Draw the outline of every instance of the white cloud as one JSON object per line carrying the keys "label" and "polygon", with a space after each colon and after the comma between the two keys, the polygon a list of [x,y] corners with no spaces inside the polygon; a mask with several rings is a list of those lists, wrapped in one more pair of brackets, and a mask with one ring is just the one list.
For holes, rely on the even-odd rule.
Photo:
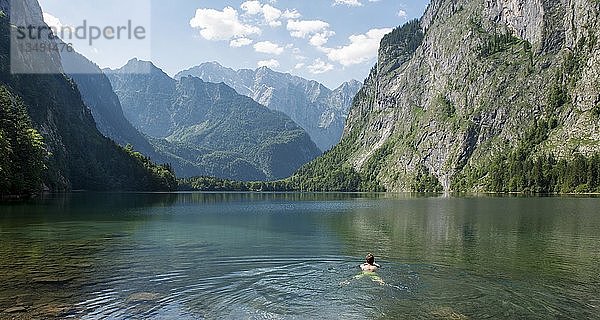
{"label": "white cloud", "polygon": [[284,52],[284,48],[275,43],[268,41],[263,41],[257,43],[253,46],[256,52],[263,53],[278,55],[279,55]]}
{"label": "white cloud", "polygon": [[48,13],[44,12],[43,15],[43,19],[44,21],[49,27],[54,28],[57,30],[60,30],[63,26],[63,25],[60,20],[60,19]]}
{"label": "white cloud", "polygon": [[301,38],[305,38],[309,37],[309,43],[313,46],[318,48],[326,44],[331,36],[335,35],[335,32],[329,30],[330,25],[327,22],[319,20],[289,20],[287,25],[287,29],[292,37]]}
{"label": "white cloud", "polygon": [[282,17],[285,19],[297,19],[301,17],[302,15],[295,9],[292,10],[286,9],[284,13],[283,11]]}
{"label": "white cloud", "polygon": [[325,73],[332,70],[334,67],[333,65],[324,61],[320,59],[316,59],[313,64],[307,67],[312,74],[320,74]]}
{"label": "white cloud", "polygon": [[262,5],[261,5],[260,1],[252,0],[254,1],[247,1],[241,4],[240,8],[248,14],[253,15],[255,15],[261,13],[262,9]]}
{"label": "white cloud", "polygon": [[292,52],[293,54],[294,59],[301,61],[306,60],[307,58],[306,56],[302,55],[302,50],[301,50],[298,48],[293,48]]}
{"label": "white cloud", "polygon": [[231,7],[226,7],[221,11],[210,9],[198,9],[194,18],[190,19],[190,26],[194,28],[200,29],[200,35],[207,40],[229,40],[238,37],[243,37],[254,34],[259,34],[262,32],[258,27],[242,23],[239,19],[237,11]]}
{"label": "white cloud", "polygon": [[241,47],[249,45],[253,43],[253,41],[252,39],[244,38],[237,38],[239,39],[235,39],[230,42],[230,47],[238,48]]}
{"label": "white cloud", "polygon": [[350,44],[346,46],[335,48],[324,48],[324,50],[331,61],[334,61],[346,66],[363,63],[369,61],[377,56],[380,42],[384,35],[392,31],[391,27],[381,29],[371,29],[365,34],[355,35],[349,36]]}
{"label": "white cloud", "polygon": [[[261,2],[257,0],[250,0],[252,1],[247,1],[241,4],[241,9],[248,15],[263,15],[264,23],[272,27],[278,27],[282,25],[281,18],[288,19],[296,18],[301,17],[297,10],[287,10],[283,12],[279,9],[268,4],[261,4]],[[271,3],[275,3],[273,0]]]}
{"label": "white cloud", "polygon": [[343,5],[355,7],[362,6],[362,3],[358,0],[335,0],[334,3],[334,5]]}
{"label": "white cloud", "polygon": [[282,11],[278,9],[267,4],[265,4],[262,8],[263,15],[265,20],[269,26],[273,27],[277,27],[282,25],[281,21],[279,21],[279,19],[282,15]]}
{"label": "white cloud", "polygon": [[273,59],[269,59],[271,60],[262,60],[257,62],[257,66],[260,67],[267,67],[272,69],[280,66],[280,64],[277,60]]}
{"label": "white cloud", "polygon": [[299,63],[295,65],[294,69],[298,70],[299,69],[303,68],[305,65],[304,63]]}
{"label": "white cloud", "polygon": [[72,26],[65,25],[61,22],[59,18],[56,17],[49,13],[44,12],[43,15],[43,19],[46,24],[55,32],[57,36],[62,36],[61,33],[68,35],[69,33],[74,31],[74,27]]}
{"label": "white cloud", "polygon": [[290,20],[287,25],[287,29],[292,37],[301,38],[305,38],[310,35],[319,33],[329,28],[329,23],[319,20]]}
{"label": "white cloud", "polygon": [[316,34],[311,37],[309,43],[314,46],[316,47],[320,47],[326,44],[331,36],[335,35],[335,32],[327,30],[324,31]]}
{"label": "white cloud", "polygon": [[400,9],[397,14],[397,16],[401,18],[406,19],[408,15],[407,16],[407,12],[401,9]]}

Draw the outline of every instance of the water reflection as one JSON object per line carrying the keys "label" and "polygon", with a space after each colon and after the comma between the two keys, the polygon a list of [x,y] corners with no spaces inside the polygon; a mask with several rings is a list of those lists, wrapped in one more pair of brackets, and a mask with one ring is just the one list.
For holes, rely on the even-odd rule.
{"label": "water reflection", "polygon": [[[599,199],[486,197],[456,198],[433,195],[337,194],[182,193],[178,194],[76,194],[64,197],[52,197],[25,204],[0,205],[0,317],[151,318],[304,318],[308,317],[460,319],[475,318],[594,318],[598,313],[600,245],[600,218],[597,213]],[[355,278],[365,253],[374,250],[384,265],[379,274],[387,285],[381,286],[367,278]]]}
{"label": "water reflection", "polygon": [[[600,276],[598,271],[600,218],[597,213],[598,199],[536,198],[485,198],[451,199],[415,199],[388,203],[380,210],[357,210],[345,219],[331,219],[330,223],[346,245],[344,253],[355,256],[377,247],[378,252],[391,261],[403,261],[414,266],[426,266],[420,273],[434,286],[423,293],[425,300],[443,302],[441,307],[464,305],[461,309],[474,318],[486,317],[494,309],[496,317],[518,317],[528,313],[528,318],[546,318],[550,315],[572,318],[596,318],[598,309],[597,298],[600,290],[597,286]],[[483,309],[477,299],[493,300],[496,306]],[[398,310],[398,314],[407,315],[407,310]]]}

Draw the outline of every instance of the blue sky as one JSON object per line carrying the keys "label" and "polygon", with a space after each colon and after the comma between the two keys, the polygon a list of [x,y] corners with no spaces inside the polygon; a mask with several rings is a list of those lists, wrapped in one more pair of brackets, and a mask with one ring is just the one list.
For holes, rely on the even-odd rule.
{"label": "blue sky", "polygon": [[148,37],[143,41],[118,41],[98,40],[91,46],[86,41],[75,48],[102,67],[119,67],[131,58],[150,59],[170,75],[207,61],[216,61],[233,69],[250,68],[266,65],[277,71],[287,72],[318,81],[332,88],[350,79],[364,80],[376,60],[376,50],[382,35],[411,19],[420,17],[427,6],[428,0],[253,0],[249,1],[195,0],[104,0],[100,7],[97,0],[39,0],[49,24],[72,26],[81,26],[84,18],[91,25],[96,25],[100,27],[125,25],[129,19],[147,30]]}

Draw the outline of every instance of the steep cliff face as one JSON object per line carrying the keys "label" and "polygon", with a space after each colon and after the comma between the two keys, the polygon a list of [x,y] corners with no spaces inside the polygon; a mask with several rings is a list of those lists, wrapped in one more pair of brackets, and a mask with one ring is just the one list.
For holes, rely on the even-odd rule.
{"label": "steep cliff face", "polygon": [[218,83],[222,82],[233,88],[239,93],[249,97],[273,110],[280,111],[284,113],[306,130],[320,149],[324,151],[329,149],[340,141],[347,115],[353,98],[363,84],[354,80],[344,83],[333,91],[319,83],[285,73],[277,72],[265,67],[254,70],[243,69],[238,71],[224,67],[213,61],[181,72],[175,76],[176,80],[187,76],[194,76],[209,82]]}
{"label": "steep cliff face", "polygon": [[77,52],[62,51],[61,56],[62,64],[66,70],[73,70],[79,72],[67,75],[75,82],[85,104],[90,110],[93,116],[99,131],[105,136],[113,140],[122,146],[129,144],[136,150],[154,159],[158,158],[153,148],[144,136],[132,126],[125,117],[119,99],[113,90],[109,80],[99,67]]}
{"label": "steep cliff face", "polygon": [[382,40],[378,62],[356,98],[347,122],[342,142],[329,156],[335,155],[339,161],[320,160],[350,167],[361,174],[364,180],[381,185],[389,191],[418,191],[426,183],[428,190],[487,190],[489,176],[488,163],[526,145],[527,157],[550,155],[568,160],[575,154],[590,155],[600,149],[600,136],[598,112],[600,100],[600,27],[599,23],[600,1],[589,0],[433,0],[421,21],[415,21],[395,30]]}

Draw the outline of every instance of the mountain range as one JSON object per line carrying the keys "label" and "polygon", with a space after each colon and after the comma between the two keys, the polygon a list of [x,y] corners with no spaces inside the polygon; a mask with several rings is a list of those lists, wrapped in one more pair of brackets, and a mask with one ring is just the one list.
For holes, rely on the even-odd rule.
{"label": "mountain range", "polygon": [[[420,20],[412,20],[382,38],[377,61],[363,85],[354,80],[333,91],[318,83],[265,68],[236,71],[210,62],[170,77],[152,63],[134,59],[118,70],[102,70],[79,54],[60,56],[52,51],[33,59],[24,54],[10,57],[10,34],[14,24],[43,25],[41,10],[36,0],[15,1],[23,15],[10,20],[11,8],[7,0],[0,0],[0,145],[0,193],[31,192],[41,183],[49,190],[173,190],[175,182],[173,167],[180,176],[201,175],[240,180],[286,180],[246,184],[209,178],[190,180],[191,188],[203,188],[204,181],[217,186],[231,185],[247,190],[357,191],[480,192],[600,192],[600,2],[593,0],[550,0],[539,3],[516,0],[477,1],[471,0],[433,0]],[[10,69],[13,63],[47,74],[15,74]],[[90,71],[85,74],[64,74],[73,67]],[[147,157],[173,165],[156,165]]]}
{"label": "mountain range", "polygon": [[319,83],[286,73],[276,72],[266,67],[262,67],[255,70],[243,69],[237,71],[223,66],[216,62],[209,62],[183,71],[175,75],[176,79],[192,76],[200,78],[207,82],[224,83],[235,89],[238,93],[249,97],[270,109],[283,112],[308,132],[311,138],[322,151],[326,151],[339,142],[352,101],[362,84],[354,79],[344,83],[335,90],[331,90]]}
{"label": "mountain range", "polygon": [[[75,90],[86,107],[84,111],[91,117],[98,132],[122,146],[128,145],[155,161],[169,163],[179,176],[215,176],[221,178],[243,180],[269,180],[285,178],[321,153],[308,134],[283,112],[268,109],[250,99],[245,98],[224,84],[207,83],[197,78],[174,80],[150,63],[134,60],[118,70],[102,70],[95,64],[76,52],[63,51],[49,54],[45,59],[29,59],[31,71],[47,70],[50,74],[63,72],[76,86]],[[321,131],[319,139],[330,139],[328,148],[340,139],[342,124],[339,117],[345,117],[351,99],[360,84],[353,82],[347,83],[334,92],[315,82],[263,69],[262,74],[288,81],[288,87],[305,87],[295,101],[305,107],[312,103],[306,114],[315,112],[315,106],[321,108],[320,119],[317,125]],[[18,17],[29,24],[44,25],[39,7],[36,0],[28,0],[18,12],[24,13],[27,17]],[[327,111],[322,103],[326,97],[331,101]],[[4,7],[6,12],[11,11],[8,2]],[[276,93],[277,98],[281,87],[277,87]],[[302,112],[296,108],[295,116]],[[34,76],[38,81],[42,76]]]}
{"label": "mountain range", "polygon": [[[222,83],[209,83],[194,77],[186,77],[179,80],[173,79],[150,62],[132,59],[124,66],[116,70],[105,70],[114,90],[120,101],[125,117],[142,133],[148,137],[159,153],[179,158],[184,162],[193,166],[197,170],[177,172],[182,176],[203,175],[242,180],[268,180],[285,178],[304,164],[318,156],[320,152],[306,132],[282,112],[270,110]],[[176,172],[179,164],[175,163]]]}

